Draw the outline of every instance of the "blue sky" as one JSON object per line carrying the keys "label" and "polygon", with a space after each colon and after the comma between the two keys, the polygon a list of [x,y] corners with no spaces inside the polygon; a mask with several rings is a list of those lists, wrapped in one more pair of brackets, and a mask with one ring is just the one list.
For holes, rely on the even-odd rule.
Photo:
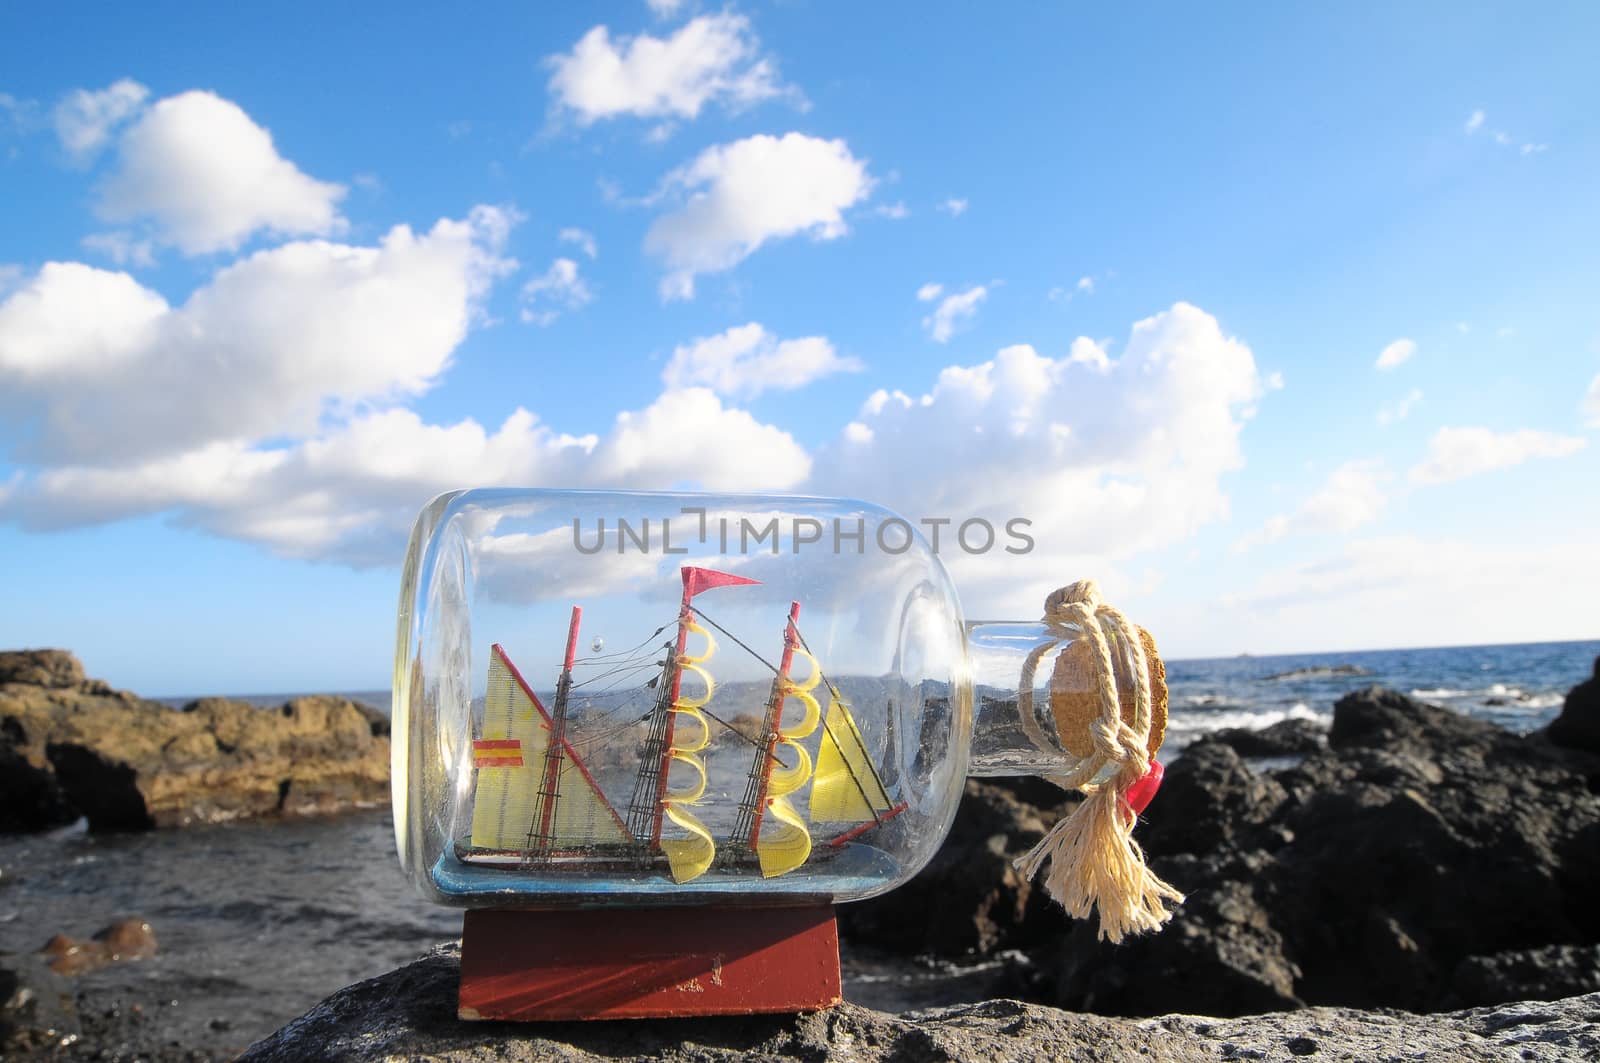
{"label": "blue sky", "polygon": [[419,7],[4,11],[0,22],[0,645],[67,645],[112,682],[152,694],[380,686],[386,679],[404,528],[435,491],[480,483],[800,491],[867,496],[909,516],[1027,515],[1041,532],[1029,559],[947,557],[970,615],[1030,617],[1047,587],[1091,574],[1175,656],[1595,637],[1600,515],[1600,136],[1592,6],[1372,5],[1327,9],[932,5],[702,4],[479,8],[468,21]]}

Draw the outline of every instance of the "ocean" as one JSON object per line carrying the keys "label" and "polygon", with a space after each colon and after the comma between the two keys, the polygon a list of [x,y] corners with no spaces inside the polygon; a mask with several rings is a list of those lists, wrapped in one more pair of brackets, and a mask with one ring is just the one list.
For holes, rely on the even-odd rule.
{"label": "ocean", "polygon": [[[58,930],[80,939],[122,916],[141,916],[152,924],[162,946],[156,957],[84,975],[80,984],[97,999],[119,999],[180,1044],[209,1046],[222,1056],[279,1026],[334,990],[412,959],[434,943],[459,935],[460,914],[425,903],[411,893],[396,864],[387,811],[319,820],[248,822],[137,835],[91,836],[80,826],[44,835],[0,838],[0,951],[33,952]],[[1168,661],[1171,704],[1168,756],[1207,731],[1228,727],[1260,727],[1288,718],[1328,720],[1337,697],[1375,682],[1524,733],[1543,725],[1557,713],[1566,690],[1588,676],[1600,648],[1598,641]],[[899,1008],[948,1002],[964,983],[959,970],[931,981],[926,972],[897,977],[877,957],[846,955],[846,997],[871,1006]],[[387,711],[388,691],[355,691],[348,695]],[[251,695],[252,703],[275,706],[291,695]]]}

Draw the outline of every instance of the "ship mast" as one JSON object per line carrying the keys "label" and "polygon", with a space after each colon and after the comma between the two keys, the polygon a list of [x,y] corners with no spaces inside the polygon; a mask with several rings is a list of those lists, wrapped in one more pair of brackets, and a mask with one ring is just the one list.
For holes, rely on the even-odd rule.
{"label": "ship mast", "polygon": [[651,725],[642,753],[642,763],[628,807],[628,831],[647,856],[662,849],[662,828],[668,794],[668,773],[674,754],[674,723],[680,710],[687,711],[688,704],[699,705],[704,701],[680,704],[683,671],[687,667],[699,672],[709,687],[710,677],[689,662],[705,659],[685,657],[688,636],[693,631],[704,631],[695,623],[692,599],[701,592],[719,587],[758,584],[757,580],[705,568],[684,565],[680,570],[683,588],[678,615],[677,635],[664,664],[651,717]]}
{"label": "ship mast", "polygon": [[762,736],[748,779],[744,797],[739,806],[731,843],[753,851],[757,848],[769,780],[774,762],[778,731],[789,689],[789,674],[799,637],[797,622],[801,603],[796,601],[791,603],[784,636],[784,647],[779,667],[774,677],[764,716]]}
{"label": "ship mast", "polygon": [[581,606],[573,605],[562,673],[557,682],[541,784],[538,794],[539,815],[536,824],[530,824],[526,848],[531,855],[547,855],[555,843],[552,825],[559,796],[559,787],[563,756],[566,746],[565,735],[577,640],[582,611]]}

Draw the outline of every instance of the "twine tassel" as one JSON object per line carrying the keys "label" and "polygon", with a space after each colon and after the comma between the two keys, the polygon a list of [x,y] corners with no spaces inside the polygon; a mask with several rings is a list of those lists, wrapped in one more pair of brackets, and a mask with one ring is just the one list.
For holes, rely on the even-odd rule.
{"label": "twine tassel", "polygon": [[1089,794],[1068,817],[1057,823],[1031,851],[1014,861],[1014,867],[1031,880],[1048,860],[1050,864],[1044,888],[1074,919],[1085,919],[1098,910],[1099,937],[1117,944],[1127,934],[1160,929],[1174,914],[1167,903],[1182,904],[1183,895],[1148,868],[1141,848],[1131,836],[1136,818],[1124,804],[1121,788],[1104,784]]}

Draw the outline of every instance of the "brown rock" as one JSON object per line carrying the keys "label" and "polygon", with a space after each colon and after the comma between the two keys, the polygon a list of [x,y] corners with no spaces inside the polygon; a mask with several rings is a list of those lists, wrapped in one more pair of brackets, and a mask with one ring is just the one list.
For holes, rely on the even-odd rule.
{"label": "brown rock", "polygon": [[155,933],[149,923],[139,918],[127,918],[115,922],[95,933],[90,941],[81,941],[57,932],[40,950],[40,954],[47,957],[50,968],[58,974],[66,976],[77,976],[113,963],[144,959],[154,955],[158,947]]}
{"label": "brown rock", "polygon": [[49,796],[54,791],[73,813],[87,816],[94,831],[135,830],[274,814],[315,814],[383,804],[388,798],[389,742],[375,710],[343,698],[312,695],[269,710],[222,698],[201,699],[177,711],[86,679],[76,659],[59,651],[0,652],[0,720],[7,721],[0,751],[0,794],[19,787],[33,795],[42,812],[19,820],[0,816],[0,829],[38,829],[60,823],[59,808],[52,817]]}
{"label": "brown rock", "polygon": [[0,651],[0,684],[16,684],[51,689],[78,689],[86,680],[81,663],[68,651],[53,649],[36,650]]}

